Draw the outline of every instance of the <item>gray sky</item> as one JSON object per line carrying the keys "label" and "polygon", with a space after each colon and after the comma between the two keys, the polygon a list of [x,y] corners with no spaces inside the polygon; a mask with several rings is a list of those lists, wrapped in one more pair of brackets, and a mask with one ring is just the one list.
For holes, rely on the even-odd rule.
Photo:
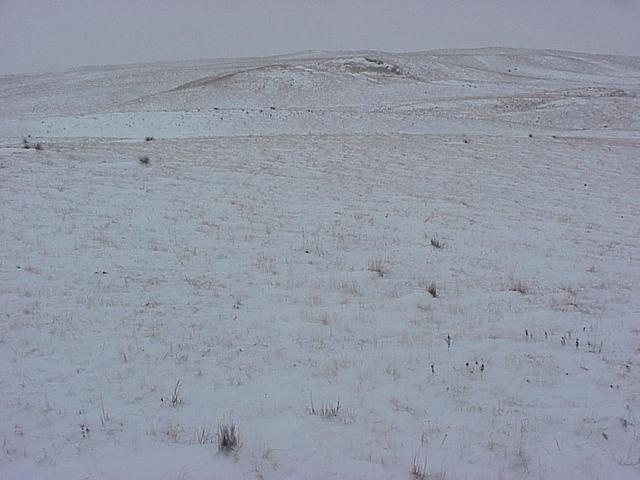
{"label": "gray sky", "polygon": [[640,0],[315,0],[173,0],[0,0],[0,73],[48,71],[90,64],[108,64],[276,54],[311,49],[376,49],[394,51],[409,51],[461,47],[504,46],[559,49],[640,56]]}

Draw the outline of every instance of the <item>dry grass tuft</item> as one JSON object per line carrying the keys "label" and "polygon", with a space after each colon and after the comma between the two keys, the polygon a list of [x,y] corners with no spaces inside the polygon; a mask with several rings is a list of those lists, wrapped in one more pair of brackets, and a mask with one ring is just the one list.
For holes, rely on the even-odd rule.
{"label": "dry grass tuft", "polygon": [[437,249],[441,249],[444,247],[444,243],[439,239],[434,237],[430,239],[430,242],[431,246]]}
{"label": "dry grass tuft", "polygon": [[520,280],[517,280],[512,283],[509,287],[509,291],[516,292],[521,294],[526,295],[530,293],[530,290],[527,285],[523,284],[525,283]]}
{"label": "dry grass tuft", "polygon": [[218,428],[218,450],[224,453],[229,453],[238,449],[239,447],[239,433],[236,425],[232,423],[222,423]]}
{"label": "dry grass tuft", "polygon": [[384,261],[380,259],[373,259],[369,261],[368,270],[372,272],[376,272],[379,277],[384,277],[388,272],[387,268]]}

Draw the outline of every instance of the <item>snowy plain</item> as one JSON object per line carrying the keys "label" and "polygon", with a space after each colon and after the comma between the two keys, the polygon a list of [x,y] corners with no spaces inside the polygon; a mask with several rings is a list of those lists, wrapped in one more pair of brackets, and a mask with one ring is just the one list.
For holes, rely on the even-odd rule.
{"label": "snowy plain", "polygon": [[[312,52],[263,58],[81,68],[60,73],[0,76],[0,479],[18,479],[636,479],[640,471],[640,59],[550,51],[479,49],[400,54],[377,52]],[[239,430],[240,446],[229,453],[218,451],[217,427],[233,423]]]}

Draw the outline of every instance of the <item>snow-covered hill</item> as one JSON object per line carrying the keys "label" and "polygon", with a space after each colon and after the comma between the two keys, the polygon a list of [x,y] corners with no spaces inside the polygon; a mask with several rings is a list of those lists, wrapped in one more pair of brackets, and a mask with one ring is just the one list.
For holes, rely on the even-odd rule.
{"label": "snow-covered hill", "polygon": [[[380,52],[311,52],[264,58],[82,68],[60,74],[0,76],[0,478],[191,479],[240,478],[288,478],[437,479],[586,478],[631,479],[640,475],[640,59],[550,51],[479,49],[396,54]],[[240,447],[220,453],[216,429],[232,423],[239,428]]]}

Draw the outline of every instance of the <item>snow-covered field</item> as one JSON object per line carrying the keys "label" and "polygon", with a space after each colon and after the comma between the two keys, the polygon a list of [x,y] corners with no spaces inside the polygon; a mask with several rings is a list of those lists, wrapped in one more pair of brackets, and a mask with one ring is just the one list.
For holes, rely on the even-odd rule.
{"label": "snow-covered field", "polygon": [[[62,73],[0,77],[0,479],[519,479],[636,479],[640,471],[640,59],[545,51],[482,49],[405,54],[312,52],[269,58],[85,68]],[[218,451],[218,426],[234,424],[241,444],[230,452]]]}

